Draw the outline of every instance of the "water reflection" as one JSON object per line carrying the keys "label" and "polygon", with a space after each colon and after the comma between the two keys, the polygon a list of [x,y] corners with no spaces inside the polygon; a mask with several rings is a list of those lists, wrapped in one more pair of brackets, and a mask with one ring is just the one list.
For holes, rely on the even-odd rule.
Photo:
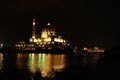
{"label": "water reflection", "polygon": [[104,57],[99,55],[94,55],[94,64],[96,64],[101,57]]}
{"label": "water reflection", "polygon": [[[38,53],[40,54],[32,53],[23,53],[7,54],[0,53],[0,80],[1,80],[1,75],[3,78],[2,80],[9,80],[10,77],[11,79],[12,80],[42,80],[40,79],[49,80],[68,80],[72,78],[70,77],[79,78],[79,80],[80,80],[86,76],[86,74],[92,76],[94,69],[95,65],[97,62],[102,56],[98,55],[90,56],[83,56],[77,55],[79,56],[74,55],[58,54],[54,54]],[[30,79],[23,79],[25,78],[32,78]],[[7,76],[9,77],[6,77]],[[14,77],[11,77],[12,76]],[[22,79],[19,79],[20,78]]]}
{"label": "water reflection", "polygon": [[[67,56],[63,54],[57,55],[59,54],[42,54],[44,53],[40,54],[33,54],[35,53],[28,54],[18,53],[17,56],[16,62],[17,68],[21,69],[27,67],[30,71],[33,75],[34,74],[38,71],[42,72],[41,73],[41,76],[44,77],[53,77],[55,73],[55,72],[62,71],[65,67],[65,60],[66,62],[65,58]],[[24,65],[26,64],[27,66]]]}
{"label": "water reflection", "polygon": [[4,54],[0,53],[0,71],[4,70],[3,69],[3,55]]}
{"label": "water reflection", "polygon": [[89,64],[96,64],[100,58],[104,57],[104,55],[94,54],[96,55],[90,56],[84,56],[83,60],[83,64],[86,64],[84,65]]}
{"label": "water reflection", "polygon": [[24,54],[18,53],[16,56],[16,65],[18,69],[20,69],[27,68],[26,63],[27,65],[28,59],[28,54]]}

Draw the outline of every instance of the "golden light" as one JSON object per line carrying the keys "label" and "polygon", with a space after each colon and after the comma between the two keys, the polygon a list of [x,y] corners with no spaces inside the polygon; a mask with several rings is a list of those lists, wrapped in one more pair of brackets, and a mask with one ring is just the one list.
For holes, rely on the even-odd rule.
{"label": "golden light", "polygon": [[46,38],[44,41],[48,42],[51,41],[51,38]]}
{"label": "golden light", "polygon": [[35,22],[33,22],[33,25],[35,25]]}
{"label": "golden light", "polygon": [[35,36],[32,36],[32,38],[35,38]]}
{"label": "golden light", "polygon": [[49,21],[47,25],[50,26],[50,25]]}
{"label": "golden light", "polygon": [[41,39],[38,39],[38,42],[41,42]]}
{"label": "golden light", "polygon": [[31,39],[28,40],[31,42],[33,42],[33,40]]}
{"label": "golden light", "polygon": [[63,40],[64,39],[55,38],[54,41],[57,42],[61,42],[62,44]]}
{"label": "golden light", "polygon": [[4,54],[0,53],[0,70],[4,69],[3,68],[3,61],[4,57],[3,59],[3,55]]}
{"label": "golden light", "polygon": [[38,42],[38,40],[36,39],[34,39],[34,42]]}
{"label": "golden light", "polygon": [[33,25],[35,25],[35,19],[33,19]]}
{"label": "golden light", "polygon": [[42,37],[43,38],[47,38],[48,36],[46,31],[42,32],[41,38]]}
{"label": "golden light", "polygon": [[84,47],[83,50],[88,50],[88,48]]}

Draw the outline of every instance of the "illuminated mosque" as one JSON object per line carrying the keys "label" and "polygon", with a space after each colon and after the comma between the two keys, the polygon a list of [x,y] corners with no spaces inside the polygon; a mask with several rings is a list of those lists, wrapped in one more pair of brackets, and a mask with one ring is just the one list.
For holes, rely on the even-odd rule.
{"label": "illuminated mosque", "polygon": [[61,49],[65,49],[67,46],[67,49],[70,45],[67,40],[63,39],[62,36],[57,36],[56,33],[55,29],[53,28],[49,22],[46,24],[48,25],[46,25],[42,28],[40,36],[38,33],[37,35],[36,28],[35,19],[34,17],[33,22],[32,35],[30,39],[29,40],[29,44],[26,44],[25,41],[21,41],[15,45],[16,47],[16,49],[21,50],[34,50],[38,48],[43,49],[59,49],[57,48]]}
{"label": "illuminated mosque", "polygon": [[55,29],[52,27],[50,23],[49,23],[45,26],[43,28],[41,32],[41,37],[38,36],[38,34],[36,34],[36,28],[35,23],[35,19],[33,19],[33,27],[32,36],[29,41],[30,41],[30,43],[38,44],[39,46],[39,44],[44,45],[53,43],[51,44],[54,44],[56,42],[63,44],[61,45],[66,45],[66,43],[67,41],[63,39],[62,40],[62,36],[59,36],[57,37]]}

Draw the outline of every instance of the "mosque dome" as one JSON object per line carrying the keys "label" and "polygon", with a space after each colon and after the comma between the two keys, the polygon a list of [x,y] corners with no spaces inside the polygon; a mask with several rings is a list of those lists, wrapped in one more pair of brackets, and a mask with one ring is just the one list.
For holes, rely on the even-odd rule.
{"label": "mosque dome", "polygon": [[43,37],[45,36],[47,37],[56,36],[56,31],[55,30],[49,22],[48,23],[48,24],[44,26],[41,32],[41,37],[45,38]]}

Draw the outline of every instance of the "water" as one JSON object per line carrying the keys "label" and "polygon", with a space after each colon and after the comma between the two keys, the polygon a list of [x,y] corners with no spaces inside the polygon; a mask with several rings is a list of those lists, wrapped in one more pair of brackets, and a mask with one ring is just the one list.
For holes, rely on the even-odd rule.
{"label": "water", "polygon": [[52,54],[46,53],[48,54],[42,53],[37,54],[33,53],[26,53],[8,54],[0,53],[0,80],[34,80],[92,80],[90,79],[95,80],[95,65],[97,62],[101,57],[100,55],[88,56],[83,56],[63,54]]}

